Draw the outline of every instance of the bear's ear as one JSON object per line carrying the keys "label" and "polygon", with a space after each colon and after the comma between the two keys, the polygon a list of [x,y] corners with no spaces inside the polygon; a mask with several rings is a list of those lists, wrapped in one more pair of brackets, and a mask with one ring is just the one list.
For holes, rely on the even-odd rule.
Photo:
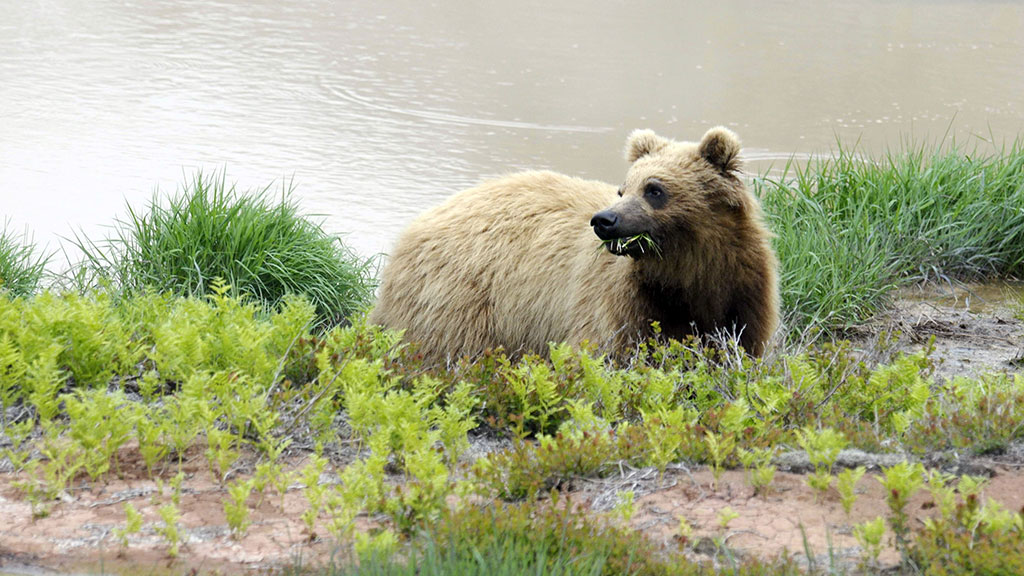
{"label": "bear's ear", "polygon": [[724,127],[719,126],[708,130],[703,137],[698,147],[699,155],[714,166],[725,172],[731,172],[740,170],[740,163],[738,157],[741,147],[740,141],[736,134]]}
{"label": "bear's ear", "polygon": [[628,161],[632,163],[638,159],[649,154],[659,151],[670,143],[670,141],[655,134],[652,130],[645,129],[643,130],[636,130],[631,133],[627,140],[625,152],[625,156]]}

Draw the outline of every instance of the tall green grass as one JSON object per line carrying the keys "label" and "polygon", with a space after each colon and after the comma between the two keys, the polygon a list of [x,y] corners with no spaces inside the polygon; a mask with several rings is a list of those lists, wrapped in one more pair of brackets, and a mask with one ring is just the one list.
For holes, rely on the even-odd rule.
{"label": "tall green grass", "polygon": [[305,294],[315,306],[321,320],[339,321],[367,305],[374,291],[374,259],[364,260],[351,251],[337,237],[327,234],[319,225],[300,215],[287,187],[277,199],[267,188],[243,195],[225,184],[224,174],[209,177],[198,172],[180,193],[162,202],[155,196],[142,212],[128,206],[128,217],[114,220],[113,234],[99,243],[79,236],[74,241],[86,256],[79,277],[88,285],[102,284],[118,292],[133,293],[147,288],[187,295],[204,295],[218,277],[230,285],[233,295],[244,294],[272,308],[288,293]]}
{"label": "tall green grass", "polygon": [[7,292],[15,296],[26,296],[35,292],[44,273],[48,257],[42,254],[37,254],[37,246],[26,237],[19,238],[9,228],[8,221],[0,232],[0,292]]}
{"label": "tall green grass", "polygon": [[886,304],[895,288],[915,282],[973,280],[995,277],[1018,277],[1024,274],[1024,145],[1019,141],[1008,147],[988,151],[907,143],[875,160],[843,146],[831,157],[801,166],[791,163],[778,179],[760,178],[754,181],[776,238],[776,246],[782,265],[781,286],[784,312],[791,330],[813,326],[830,330],[846,328],[864,322]]}

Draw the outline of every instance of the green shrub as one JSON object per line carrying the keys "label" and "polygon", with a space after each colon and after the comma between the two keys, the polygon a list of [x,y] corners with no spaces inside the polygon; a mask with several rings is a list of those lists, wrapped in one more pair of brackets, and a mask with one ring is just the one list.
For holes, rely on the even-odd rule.
{"label": "green shrub", "polygon": [[1024,574],[1024,548],[1021,544],[1024,537],[1024,510],[1017,512],[1008,511],[992,500],[982,504],[976,495],[968,495],[963,502],[957,504],[954,513],[925,521],[925,525],[911,545],[910,556],[921,573],[947,576],[983,574]]}
{"label": "green shrub", "polygon": [[552,437],[544,436],[536,443],[519,441],[511,448],[478,459],[472,470],[472,480],[481,494],[509,500],[533,499],[552,488],[566,489],[573,478],[600,477],[617,470],[619,460],[641,460],[643,446],[640,427],[625,427],[617,434],[612,431],[585,430],[575,434],[559,433]]}
{"label": "green shrub", "polygon": [[[287,374],[307,374],[295,364],[306,364],[308,349],[295,356],[296,342],[313,340],[309,327],[315,311],[304,297],[288,295],[276,310],[268,314],[219,292],[202,299],[143,294],[115,301],[107,292],[90,295],[43,293],[27,299],[0,295],[0,426],[16,442],[1,453],[36,477],[34,490],[58,491],[78,469],[65,465],[72,460],[95,480],[118,468],[118,449],[131,439],[138,440],[138,450],[150,471],[170,454],[180,457],[206,431],[211,460],[222,464],[244,444],[264,450],[276,442],[277,422],[295,395]],[[19,423],[8,420],[8,407],[30,407],[31,419]],[[47,435],[42,439],[25,437],[37,425]],[[144,402],[129,401],[124,393],[137,391]],[[37,448],[46,463],[29,458]]]}
{"label": "green shrub", "polygon": [[245,294],[272,308],[288,293],[305,294],[316,307],[320,319],[334,323],[364,308],[372,297],[374,260],[361,260],[336,237],[326,233],[319,225],[299,215],[297,206],[290,196],[291,189],[284,189],[278,202],[266,188],[246,195],[225,186],[224,175],[209,177],[198,173],[181,194],[168,198],[165,206],[155,197],[143,212],[128,206],[128,219],[116,219],[113,235],[100,243],[78,237],[75,242],[85,254],[83,282],[104,284],[116,291],[135,293],[147,288],[191,296],[206,294],[217,278],[231,287],[231,295]]}
{"label": "green shrub", "polygon": [[34,406],[44,422],[58,413],[57,395],[68,382],[80,387],[105,387],[114,376],[128,374],[142,355],[141,347],[133,339],[133,329],[124,324],[108,296],[101,294],[90,296],[45,292],[30,298],[13,298],[0,294],[0,407],[12,406],[19,401],[25,401]]}
{"label": "green shrub", "polygon": [[1024,436],[1024,375],[1018,374],[984,375],[976,380],[956,378],[935,393],[920,417],[913,420],[908,427],[903,441],[907,448],[919,454],[942,450],[968,451],[980,454],[1002,452],[1014,441]]}
{"label": "green shrub", "polygon": [[15,296],[26,296],[35,292],[44,272],[48,257],[41,255],[36,255],[36,246],[26,239],[20,240],[10,231],[8,221],[0,232],[0,292],[6,292]]}

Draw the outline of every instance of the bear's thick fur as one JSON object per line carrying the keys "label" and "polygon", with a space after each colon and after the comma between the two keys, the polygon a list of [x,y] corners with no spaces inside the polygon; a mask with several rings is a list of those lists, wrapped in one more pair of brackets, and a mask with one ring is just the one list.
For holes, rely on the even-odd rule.
{"label": "bear's thick fur", "polygon": [[621,187],[544,171],[513,174],[459,193],[417,218],[401,235],[384,270],[378,301],[369,321],[405,331],[405,340],[419,343],[419,350],[432,361],[478,353],[502,345],[509,353],[545,352],[549,341],[577,343],[586,340],[619,352],[638,338],[649,334],[652,321],[659,321],[664,336],[679,338],[691,334],[732,333],[749,353],[760,356],[778,324],[777,262],[758,202],[738,176],[740,143],[731,131],[720,127],[709,130],[698,144],[670,141],[648,130],[635,131],[627,140],[626,157],[632,164]]}

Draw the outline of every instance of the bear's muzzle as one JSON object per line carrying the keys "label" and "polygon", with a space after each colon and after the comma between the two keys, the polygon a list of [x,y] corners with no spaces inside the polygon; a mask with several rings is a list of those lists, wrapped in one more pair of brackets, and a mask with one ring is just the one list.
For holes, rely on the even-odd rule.
{"label": "bear's muzzle", "polygon": [[620,221],[619,215],[610,210],[605,210],[595,214],[591,219],[590,224],[594,229],[596,235],[602,240],[610,240],[621,236],[618,230],[618,226]]}

